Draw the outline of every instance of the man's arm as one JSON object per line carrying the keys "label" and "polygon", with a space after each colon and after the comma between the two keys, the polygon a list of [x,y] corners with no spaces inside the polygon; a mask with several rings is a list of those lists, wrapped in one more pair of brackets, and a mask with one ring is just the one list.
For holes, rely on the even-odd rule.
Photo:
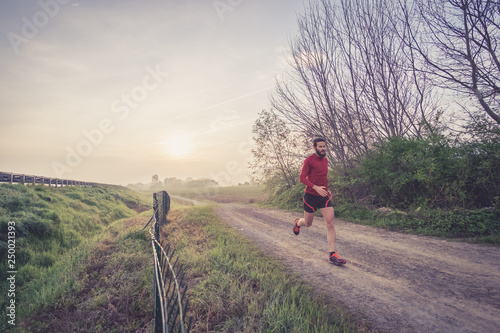
{"label": "man's arm", "polygon": [[306,159],[303,164],[299,178],[299,181],[308,187],[311,187],[311,189],[314,185],[307,177],[309,173],[310,167],[309,161],[310,160]]}
{"label": "man's arm", "polygon": [[318,194],[324,197],[331,196],[330,192],[328,191],[326,187],[322,186],[320,186],[314,185],[313,188]]}

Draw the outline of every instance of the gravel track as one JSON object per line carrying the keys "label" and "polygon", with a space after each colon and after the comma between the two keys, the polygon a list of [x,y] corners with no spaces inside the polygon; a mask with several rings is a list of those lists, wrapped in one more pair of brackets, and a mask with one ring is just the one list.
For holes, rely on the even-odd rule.
{"label": "gravel track", "polygon": [[292,221],[302,215],[280,210],[262,209],[242,204],[223,204],[216,207],[216,211],[222,219],[256,244],[268,255],[278,258],[286,267],[306,280],[319,292],[323,293],[334,303],[341,303],[355,316],[364,320],[373,328],[382,332],[469,332],[485,333],[500,332],[500,248],[441,240],[436,238],[409,235],[346,222],[336,218],[337,252],[348,261],[344,267],[333,266],[327,262],[326,227],[321,217],[316,217],[311,228],[302,227],[299,236],[292,234]]}

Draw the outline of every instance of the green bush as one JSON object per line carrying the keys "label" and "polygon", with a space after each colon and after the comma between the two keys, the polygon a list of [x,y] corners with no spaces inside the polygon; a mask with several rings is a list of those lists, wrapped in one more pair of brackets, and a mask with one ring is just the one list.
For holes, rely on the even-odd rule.
{"label": "green bush", "polygon": [[375,212],[362,205],[352,204],[344,202],[335,206],[334,209],[335,213],[335,217],[343,218],[352,220],[357,221],[361,221],[371,219],[376,216]]}
{"label": "green bush", "polygon": [[447,211],[437,210],[422,212],[424,213],[410,214],[408,217],[410,227],[415,230],[422,229],[433,231],[438,234],[444,234],[453,237],[479,237],[493,235],[500,235],[500,210],[496,209],[480,209],[476,210],[459,210]]}
{"label": "green bush", "polygon": [[449,140],[441,136],[436,136],[426,139],[411,139],[395,137],[380,145],[363,159],[356,171],[374,199],[376,204],[406,209],[421,206],[430,208],[465,209],[476,209],[498,205],[498,198],[500,194],[500,144],[496,142],[483,142],[452,144]]}
{"label": "green bush", "polygon": [[301,210],[303,206],[303,202],[302,200],[304,193],[305,187],[302,183],[298,183],[298,184],[273,196],[270,202],[273,206],[280,207],[285,209],[294,210]]}
{"label": "green bush", "polygon": [[[500,234],[500,136],[493,132],[467,142],[453,141],[443,136],[436,135],[423,139],[394,137],[376,146],[361,161],[351,161],[347,168],[334,168],[329,171],[329,184],[334,193],[335,216],[349,220],[386,228],[448,237],[481,238],[491,237],[491,243],[498,243],[497,238]],[[270,203],[277,207],[293,210],[301,210],[304,185],[299,184],[294,187],[271,196]],[[379,211],[377,207],[386,208]]]}

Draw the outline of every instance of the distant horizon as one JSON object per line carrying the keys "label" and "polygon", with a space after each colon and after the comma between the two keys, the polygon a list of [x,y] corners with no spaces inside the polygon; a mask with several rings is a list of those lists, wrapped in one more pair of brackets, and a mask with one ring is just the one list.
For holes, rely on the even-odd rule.
{"label": "distant horizon", "polygon": [[[58,179],[62,180],[82,182],[89,183],[93,183],[107,185],[115,185],[124,186],[141,184],[144,185],[152,184],[153,183],[152,179],[145,181],[139,181],[132,183],[123,184],[119,184],[103,182],[99,182],[90,180],[86,180],[67,178],[52,177],[41,175],[13,172],[0,170],[0,184],[6,184],[10,183],[15,184],[19,184],[19,181],[4,181],[1,176],[8,174],[15,176],[20,176],[40,178],[51,179]],[[159,182],[164,184],[166,179],[170,179],[174,178],[182,182],[194,181],[209,180],[216,182],[214,186],[224,187],[227,186],[239,186],[242,184],[261,185],[259,184],[253,184],[250,179],[244,182],[241,182],[237,184],[227,185],[222,185],[217,183],[215,179],[212,179],[204,177],[197,178],[193,177],[177,178],[179,177],[166,177],[160,180],[159,178]],[[26,181],[23,183],[31,184],[33,181]],[[38,183],[34,185],[43,185],[45,184]],[[183,183],[181,186],[185,186]],[[151,178],[154,176],[152,174]]]}

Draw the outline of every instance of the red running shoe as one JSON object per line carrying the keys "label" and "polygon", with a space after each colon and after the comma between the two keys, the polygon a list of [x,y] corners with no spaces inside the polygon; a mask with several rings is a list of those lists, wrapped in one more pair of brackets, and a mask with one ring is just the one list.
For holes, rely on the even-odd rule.
{"label": "red running shoe", "polygon": [[296,219],[294,222],[293,229],[293,233],[296,235],[298,235],[300,231],[300,227],[297,224],[299,220],[300,219]]}
{"label": "red running shoe", "polygon": [[338,265],[342,265],[346,263],[346,260],[338,257],[337,253],[332,253],[329,257],[329,261],[331,264]]}

